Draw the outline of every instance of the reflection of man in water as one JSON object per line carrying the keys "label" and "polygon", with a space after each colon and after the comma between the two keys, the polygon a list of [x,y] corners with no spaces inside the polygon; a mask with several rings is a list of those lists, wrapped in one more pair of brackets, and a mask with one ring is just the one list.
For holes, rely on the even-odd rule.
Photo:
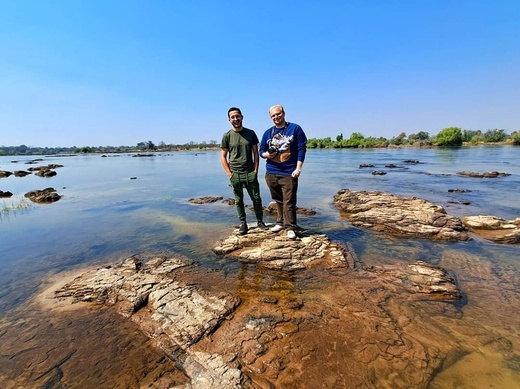
{"label": "reflection of man in water", "polygon": [[243,127],[242,123],[243,117],[239,108],[233,107],[228,110],[228,119],[233,128],[224,134],[221,143],[221,163],[230,180],[235,197],[236,210],[241,224],[239,230],[240,235],[247,234],[248,230],[246,219],[243,188],[245,187],[252,201],[258,227],[265,229],[267,228],[263,220],[263,210],[258,179],[257,175],[259,163],[258,145],[259,141],[257,135],[253,130]]}

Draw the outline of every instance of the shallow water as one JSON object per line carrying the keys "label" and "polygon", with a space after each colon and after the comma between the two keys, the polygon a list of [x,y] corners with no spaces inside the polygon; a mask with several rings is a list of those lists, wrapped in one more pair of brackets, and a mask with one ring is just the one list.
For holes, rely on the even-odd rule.
{"label": "shallow water", "polygon": [[[87,265],[112,263],[133,254],[172,252],[184,254],[203,268],[239,279],[254,271],[254,283],[259,289],[248,289],[248,293],[257,293],[274,288],[296,288],[302,294],[311,282],[287,283],[286,276],[250,269],[245,274],[242,265],[215,256],[210,249],[219,238],[228,235],[237,221],[234,208],[219,202],[205,205],[190,205],[188,198],[204,196],[233,197],[226,176],[221,168],[218,151],[165,153],[152,157],[82,155],[67,157],[45,157],[38,165],[53,163],[63,164],[56,177],[42,178],[31,175],[22,178],[12,177],[0,179],[0,190],[14,192],[12,199],[0,199],[0,208],[11,207],[23,200],[23,194],[31,190],[53,187],[64,197],[54,204],[32,206],[20,211],[1,212],[0,221],[0,311],[4,321],[9,319],[9,312],[24,305],[46,279],[60,272]],[[354,228],[340,216],[332,204],[332,196],[342,188],[371,191],[378,190],[405,196],[416,196],[444,206],[447,212],[455,216],[476,215],[493,215],[509,219],[520,217],[517,189],[520,185],[520,148],[508,146],[484,146],[455,149],[427,149],[309,150],[300,181],[299,206],[316,210],[317,216],[298,218],[301,227],[322,231],[338,242],[351,244],[360,260],[367,265],[421,260],[446,267],[446,253],[456,249],[500,270],[510,265],[520,269],[518,246],[499,245],[476,238],[468,242],[437,242],[390,238]],[[432,387],[479,387],[476,382],[483,379],[467,366],[487,365],[494,373],[505,377],[506,385],[519,376],[518,364],[505,364],[503,356],[494,358],[494,351],[471,354],[450,366],[432,383]],[[24,164],[36,157],[0,157],[0,170],[24,170],[33,165]],[[459,176],[455,173],[465,170],[479,172],[495,171],[510,173],[509,177],[482,179]],[[468,315],[481,304],[486,305],[483,315],[491,315],[492,297],[477,295],[467,302]],[[260,179],[264,205],[270,201],[265,183]],[[472,192],[459,194],[449,193],[447,189],[464,189]],[[371,170],[385,170],[387,175],[373,176]],[[509,318],[512,326],[518,325],[519,317],[514,315]],[[374,168],[359,168],[360,163],[372,163]],[[516,326],[511,336],[519,343]],[[470,205],[453,203],[461,200],[470,200]],[[418,164],[403,163],[409,159],[418,159]],[[386,164],[396,164],[397,168],[386,168]],[[451,270],[464,271],[453,264]],[[519,294],[517,284],[511,293]],[[479,282],[496,282],[488,278]]]}

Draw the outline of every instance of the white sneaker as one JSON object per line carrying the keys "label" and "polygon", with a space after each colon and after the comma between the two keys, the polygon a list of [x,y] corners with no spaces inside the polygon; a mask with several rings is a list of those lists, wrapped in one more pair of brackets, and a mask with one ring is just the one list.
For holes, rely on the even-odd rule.
{"label": "white sneaker", "polygon": [[275,233],[277,232],[281,232],[279,231],[283,230],[283,226],[278,224],[276,225],[270,229],[272,233],[273,232]]}
{"label": "white sneaker", "polygon": [[296,237],[295,231],[291,230],[288,230],[287,233],[287,237],[290,239],[295,239]]}

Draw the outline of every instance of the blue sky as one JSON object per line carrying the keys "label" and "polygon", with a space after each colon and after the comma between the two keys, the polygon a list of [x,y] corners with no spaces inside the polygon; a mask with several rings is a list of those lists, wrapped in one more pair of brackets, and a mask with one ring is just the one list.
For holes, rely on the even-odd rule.
{"label": "blue sky", "polygon": [[230,128],[226,110],[233,105],[243,109],[245,126],[256,130],[259,136],[271,125],[267,109],[274,104],[284,104],[287,120],[301,124],[309,138],[335,137],[342,132],[346,138],[353,132],[390,138],[404,131],[407,135],[424,130],[435,136],[442,128],[453,126],[471,130],[505,129],[509,132],[520,129],[520,1],[441,0],[389,1],[280,1],[157,1],[0,0],[0,146],[105,146],[134,145],[142,141],[173,143],[220,141],[223,133]]}

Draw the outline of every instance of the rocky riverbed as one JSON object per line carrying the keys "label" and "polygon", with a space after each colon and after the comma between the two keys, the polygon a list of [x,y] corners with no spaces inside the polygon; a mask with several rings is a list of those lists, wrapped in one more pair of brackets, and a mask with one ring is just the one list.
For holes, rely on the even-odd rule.
{"label": "rocky riverbed", "polygon": [[[398,245],[405,235],[390,227],[391,221],[403,231],[419,230],[408,237],[446,240],[454,244],[434,260],[402,262],[390,257],[372,258],[373,266],[366,266],[350,244],[340,245],[321,232],[302,230],[294,241],[282,234],[252,227],[247,235],[241,237],[236,230],[212,246],[217,260],[241,263],[237,272],[209,271],[197,265],[197,261],[171,253],[153,254],[123,258],[116,262],[58,277],[47,284],[31,303],[12,312],[9,322],[0,323],[2,344],[0,381],[8,388],[31,387],[80,387],[159,388],[430,388],[490,386],[512,389],[520,377],[520,328],[513,318],[520,317],[519,272],[513,265],[496,265],[457,248],[471,233],[461,220],[451,217],[441,208],[419,199],[400,198],[380,192],[346,192],[338,192],[335,203],[356,227],[374,229],[384,234],[389,245]],[[480,219],[465,221],[469,225],[487,222],[510,230],[517,224]],[[351,217],[371,210],[372,215]]]}

